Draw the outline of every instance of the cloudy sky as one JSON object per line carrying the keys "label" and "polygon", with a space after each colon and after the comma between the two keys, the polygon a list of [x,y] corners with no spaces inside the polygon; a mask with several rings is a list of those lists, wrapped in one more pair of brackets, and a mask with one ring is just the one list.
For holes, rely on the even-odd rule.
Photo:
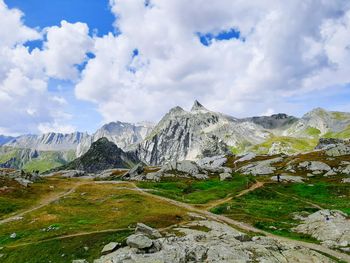
{"label": "cloudy sky", "polygon": [[253,1],[245,0],[219,0],[214,2],[207,0],[49,0],[0,0],[0,134],[42,133],[50,131],[69,132],[77,130],[92,132],[103,123],[117,120],[135,122],[146,120],[155,122],[172,107],[178,105],[188,109],[196,98],[208,108],[239,117],[284,112],[298,116],[315,107],[323,107],[330,110],[350,111],[350,0],[296,0],[292,1],[270,0]]}

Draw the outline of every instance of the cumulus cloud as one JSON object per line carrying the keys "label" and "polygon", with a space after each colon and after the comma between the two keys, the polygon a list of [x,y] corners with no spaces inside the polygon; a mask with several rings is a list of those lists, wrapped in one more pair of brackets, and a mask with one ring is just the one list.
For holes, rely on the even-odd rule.
{"label": "cumulus cloud", "polygon": [[[199,99],[210,108],[238,115],[258,114],[272,107],[279,111],[294,106],[288,104],[288,98],[335,84],[344,85],[350,81],[346,74],[349,64],[349,36],[348,32],[349,2],[344,0],[332,1],[317,0],[307,1],[278,1],[274,0],[252,1],[235,1],[225,0],[210,4],[202,0],[187,1],[183,0],[170,1],[152,0],[147,6],[143,0],[110,0],[111,9],[117,18],[115,24],[119,35],[110,35],[95,39],[94,53],[95,57],[89,61],[76,88],[76,97],[95,102],[106,121],[119,119],[136,121],[144,119],[154,120],[160,117],[168,108],[177,104],[188,108],[194,99]],[[203,34],[217,35],[221,32],[231,30],[239,31],[239,37],[228,39],[212,39],[207,47],[201,43],[198,35]]]}
{"label": "cumulus cloud", "polygon": [[[65,124],[71,117],[65,111],[66,100],[59,96],[52,95],[48,89],[49,78],[74,81],[78,79],[79,73],[77,66],[88,60],[86,54],[90,49],[92,41],[88,34],[88,26],[83,23],[69,23],[63,20],[60,26],[53,26],[40,31],[25,26],[22,21],[23,13],[17,9],[9,9],[2,0],[0,0],[0,23],[3,27],[0,31],[0,103],[1,107],[0,130],[4,133],[9,134],[32,133],[56,130],[61,131],[72,131],[75,127]],[[24,44],[40,38],[43,42],[43,49],[36,48],[32,51]]]}

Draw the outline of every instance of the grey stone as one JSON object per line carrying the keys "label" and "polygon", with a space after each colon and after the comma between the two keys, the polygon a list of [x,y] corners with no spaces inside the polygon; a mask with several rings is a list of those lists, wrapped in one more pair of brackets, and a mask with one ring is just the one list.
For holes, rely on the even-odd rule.
{"label": "grey stone", "polygon": [[[304,182],[302,177],[300,176],[293,176],[285,175],[281,175],[280,177],[280,181],[285,182],[302,183]],[[278,181],[277,176],[273,176],[272,178],[271,176],[271,180],[276,181]]]}
{"label": "grey stone", "polygon": [[231,177],[233,176],[229,173],[222,173],[218,176],[220,177],[220,181],[224,181],[225,180],[233,178]]}
{"label": "grey stone", "polygon": [[73,260],[72,263],[90,263],[85,259],[75,259],[77,260]]}
{"label": "grey stone", "polygon": [[109,244],[105,245],[101,252],[103,255],[108,254],[114,251],[121,246],[121,244],[117,242],[110,242]]}
{"label": "grey stone", "polygon": [[308,234],[320,241],[327,246],[332,247],[347,247],[350,243],[350,221],[345,213],[335,210],[321,210],[314,213],[303,219],[303,222],[295,228],[293,230],[301,233]]}
{"label": "grey stone", "polygon": [[[255,237],[251,239],[245,234],[240,232],[225,224],[213,221],[204,220],[200,221],[194,221],[173,230],[180,232],[182,236],[170,236],[157,239],[153,241],[153,247],[144,250],[129,246],[121,248],[114,252],[94,261],[94,263],[153,263],[157,262],[168,263],[203,262],[213,263],[224,262],[240,263],[247,262],[279,263],[282,262],[312,262],[329,263],[333,261],[319,253],[301,246],[297,246],[287,242],[278,241],[274,239],[266,237]],[[203,226],[206,230],[197,230],[199,226]]]}
{"label": "grey stone", "polygon": [[159,231],[146,225],[142,223],[137,223],[135,231],[136,234],[139,233],[146,235],[149,237],[154,238],[158,238],[162,237],[162,236]]}
{"label": "grey stone", "polygon": [[143,234],[134,234],[128,237],[126,242],[129,247],[140,249],[150,248],[153,244],[152,240],[145,235]]}

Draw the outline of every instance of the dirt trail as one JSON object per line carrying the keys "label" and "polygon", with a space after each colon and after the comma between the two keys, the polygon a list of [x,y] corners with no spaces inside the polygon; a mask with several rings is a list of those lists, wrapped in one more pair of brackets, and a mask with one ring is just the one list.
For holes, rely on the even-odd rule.
{"label": "dirt trail", "polygon": [[[153,194],[137,187],[135,183],[131,182],[130,183],[122,182],[131,186],[129,187],[117,187],[117,189],[136,191],[141,194],[147,196],[166,202],[185,209],[205,216],[210,219],[223,222],[229,225],[237,227],[239,229],[264,235],[271,238],[284,242],[288,242],[296,245],[301,246],[330,255],[340,260],[350,262],[350,256],[346,254],[336,251],[320,245],[291,239],[275,235],[256,228],[248,224],[231,219],[222,215],[218,215],[202,209],[193,206],[189,204]],[[21,216],[45,206],[61,198],[74,192],[76,188],[88,182],[78,182],[73,188],[66,192],[48,200],[39,205],[8,218],[0,221],[0,224],[12,221],[16,217]],[[85,235],[100,233],[113,232],[126,230],[129,228],[124,228],[122,229],[109,229],[89,232],[85,232],[62,236],[34,242],[24,243],[7,247],[15,247],[40,243],[52,240],[56,240]],[[258,182],[249,188],[239,193],[236,197],[241,196],[262,186],[263,182]],[[97,183],[114,183],[107,181],[94,182]],[[221,200],[219,201],[222,202],[227,199]]]}
{"label": "dirt trail", "polygon": [[80,186],[87,183],[88,182],[77,182],[71,189],[63,193],[61,193],[46,199],[37,205],[28,209],[10,216],[4,219],[0,220],[0,225],[3,224],[13,221],[18,220],[18,217],[21,217],[29,213],[48,205],[72,193]]}
{"label": "dirt trail", "polygon": [[264,185],[264,182],[256,182],[247,189],[244,190],[240,192],[236,195],[234,196],[230,196],[223,199],[215,200],[203,205],[196,205],[196,207],[201,208],[208,210],[209,210],[219,205],[226,203],[230,201],[234,198],[237,198],[244,195],[261,187]]}
{"label": "dirt trail", "polygon": [[42,243],[55,240],[60,240],[68,238],[83,236],[88,235],[103,233],[111,233],[118,232],[122,231],[133,230],[133,228],[120,228],[116,229],[111,229],[99,230],[87,232],[83,232],[72,234],[59,236],[41,240],[37,241],[21,243],[20,244],[12,245],[7,246],[7,248],[14,248],[18,247],[25,246],[29,245]]}
{"label": "dirt trail", "polygon": [[320,206],[309,201],[304,200],[293,195],[290,195],[286,194],[273,190],[272,191],[280,195],[287,197],[292,198],[299,201],[310,205],[321,210],[324,209],[324,208]]}
{"label": "dirt trail", "polygon": [[[200,214],[204,215],[208,218],[214,220],[223,222],[232,226],[235,226],[243,230],[256,233],[258,234],[262,234],[268,237],[284,242],[288,242],[299,246],[303,246],[307,248],[325,253],[343,261],[350,262],[350,256],[344,253],[339,252],[320,245],[291,239],[275,235],[256,228],[248,224],[234,220],[224,216],[211,213],[211,212],[197,208],[189,204],[174,200],[164,197],[152,194],[153,193],[146,192],[142,189],[135,187],[136,188],[126,188],[131,190],[136,191],[144,195],[158,199],[188,210]],[[123,189],[126,189],[124,186]]]}

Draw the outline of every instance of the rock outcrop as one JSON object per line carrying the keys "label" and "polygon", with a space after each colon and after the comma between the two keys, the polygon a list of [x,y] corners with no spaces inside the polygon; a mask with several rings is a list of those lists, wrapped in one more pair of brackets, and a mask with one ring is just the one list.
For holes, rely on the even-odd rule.
{"label": "rock outcrop", "polygon": [[334,210],[321,210],[314,213],[303,219],[303,223],[296,227],[294,231],[310,235],[320,241],[325,245],[331,247],[346,247],[350,246],[350,221],[346,214],[340,211]]}
{"label": "rock outcrop", "polygon": [[276,157],[276,158],[260,161],[253,162],[244,166],[237,170],[240,172],[247,175],[250,174],[255,176],[260,175],[267,175],[272,174],[275,172],[276,168],[273,166],[271,165],[282,161],[283,161],[283,158],[281,157]]}
{"label": "rock outcrop", "polygon": [[190,111],[186,111],[180,107],[176,107],[170,110],[155,127],[147,137],[138,147],[136,151],[140,159],[152,165],[160,165],[175,160],[193,160],[209,156],[224,154],[229,152],[228,146],[237,147],[247,140],[253,144],[264,141],[270,134],[261,127],[251,122],[241,121],[223,114],[210,111],[196,101]]}
{"label": "rock outcrop", "polygon": [[[194,262],[269,262],[273,263],[286,262],[305,262],[324,263],[333,262],[331,259],[315,251],[287,242],[282,242],[266,237],[250,237],[224,224],[212,221],[195,221],[186,226],[175,229],[181,236],[168,235],[168,236],[152,240],[143,235],[138,234],[134,234],[127,239],[128,246],[121,248],[114,252],[94,261],[94,263],[104,263],[111,262],[115,263],[130,262],[138,263],[155,262],[171,263]],[[191,228],[193,227],[197,227],[196,230]]]}
{"label": "rock outcrop", "polygon": [[107,169],[118,168],[129,168],[139,162],[138,158],[132,153],[126,153],[121,149],[113,143],[109,141],[105,138],[102,138],[95,142],[94,142],[88,152],[71,162],[66,165],[60,167],[56,170],[80,170],[84,171],[88,173],[97,173],[103,171]]}
{"label": "rock outcrop", "polygon": [[91,146],[91,144],[101,138],[106,138],[115,144],[124,151],[130,150],[135,144],[139,143],[146,138],[148,134],[153,130],[154,124],[145,122],[144,123],[134,124],[123,122],[118,121],[116,122],[112,122],[104,125],[99,129],[91,136],[84,137],[76,147],[76,154],[78,157],[82,155],[88,151]]}

